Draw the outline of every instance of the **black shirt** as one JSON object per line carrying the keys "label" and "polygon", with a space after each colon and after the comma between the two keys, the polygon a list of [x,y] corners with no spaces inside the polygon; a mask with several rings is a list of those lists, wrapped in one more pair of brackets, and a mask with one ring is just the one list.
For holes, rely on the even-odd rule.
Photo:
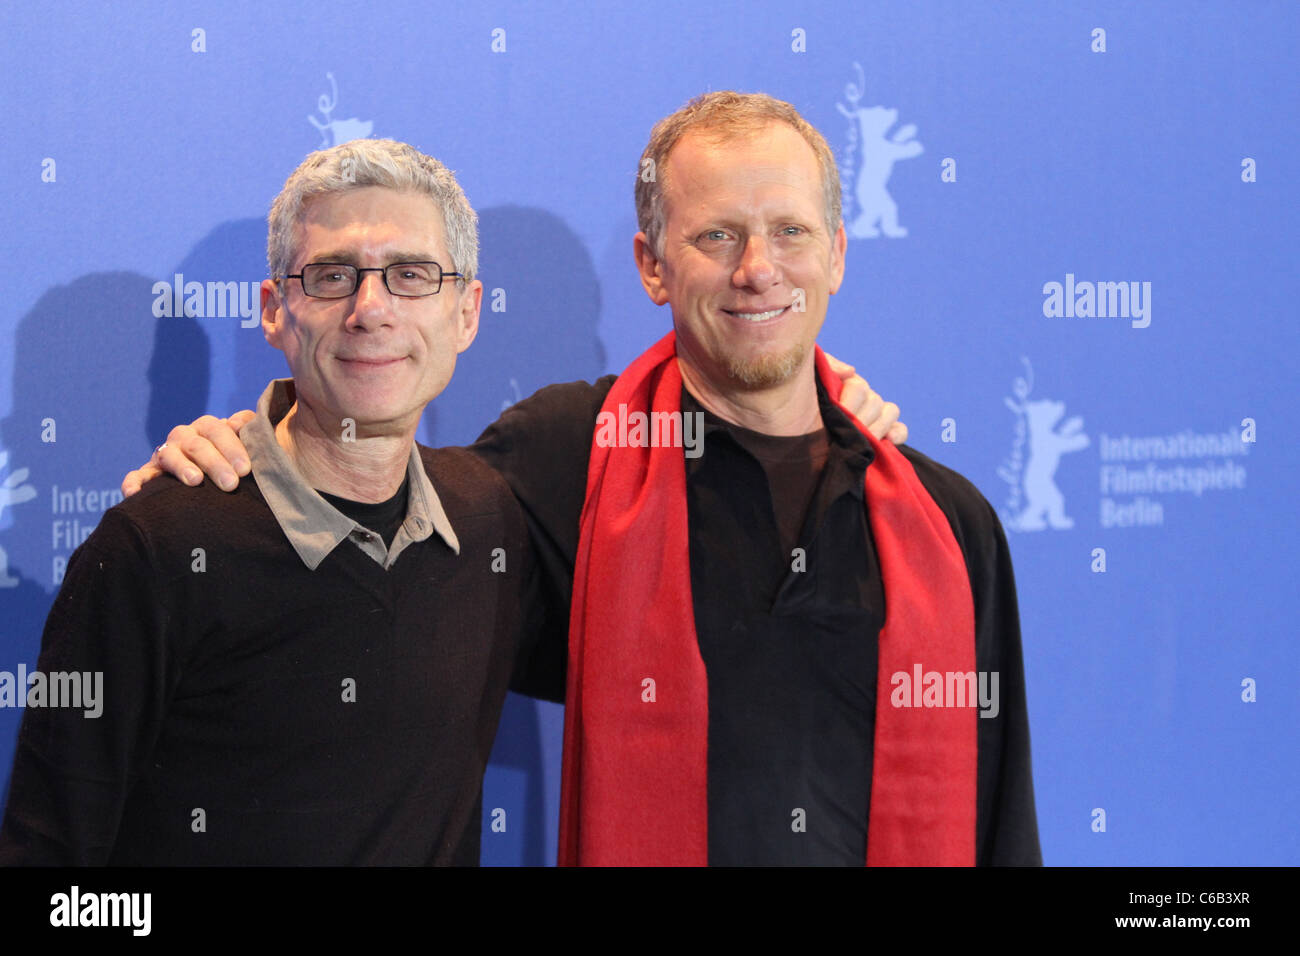
{"label": "black shirt", "polygon": [[409,494],[409,478],[404,478],[397,492],[387,500],[375,503],[360,502],[333,495],[316,489],[318,494],[350,519],[380,535],[386,546],[391,547],[398,531],[406,516]]}
{"label": "black shirt", "polygon": [[[795,545],[804,548],[805,570],[796,570],[777,517],[798,495],[798,481],[773,480],[746,446],[747,436],[709,415],[703,456],[686,460],[692,585],[697,636],[706,667],[709,697],[708,820],[710,864],[865,863],[879,630],[884,619],[883,587],[865,507],[863,481],[873,455],[867,442],[818,385],[829,447]],[[944,512],[966,559],[975,606],[977,670],[1000,672],[1000,716],[978,720],[977,864],[1041,864],[1034,805],[1017,606],[1009,554],[1000,524],[986,500],[966,479],[907,446],[901,447],[924,486]],[[523,506],[544,576],[548,626],[532,653],[522,656],[512,686],[521,693],[563,700],[569,606],[588,462],[597,413],[616,377],[608,376],[596,382],[550,386],[508,409],[470,449],[503,474]],[[683,389],[683,412],[700,407]],[[801,809],[806,831],[791,825]],[[814,470],[812,457],[799,467]]]}
{"label": "black shirt", "polygon": [[[829,453],[830,445],[827,430],[823,427],[809,434],[794,436],[773,436],[743,428],[717,418],[704,410],[708,423],[724,427],[732,439],[748,452],[763,468],[768,483],[783,553],[792,554],[802,532],[810,503]],[[691,398],[688,393],[683,396],[684,402]]]}
{"label": "black shirt", "polygon": [[[865,861],[873,740],[879,629],[883,621],[883,588],[864,506],[863,480],[872,452],[856,427],[822,407],[827,424],[825,467],[815,476],[810,457],[798,458],[800,450],[816,451],[818,435],[763,441],[706,412],[704,454],[686,462],[692,588],[698,641],[707,672],[709,700],[709,861],[716,865],[788,864],[861,866]],[[795,481],[808,475],[818,478],[805,501],[772,494],[768,468]],[[802,527],[787,548],[780,535],[781,512],[800,512]],[[684,391],[683,413],[703,409]],[[765,467],[748,448],[775,459]]]}

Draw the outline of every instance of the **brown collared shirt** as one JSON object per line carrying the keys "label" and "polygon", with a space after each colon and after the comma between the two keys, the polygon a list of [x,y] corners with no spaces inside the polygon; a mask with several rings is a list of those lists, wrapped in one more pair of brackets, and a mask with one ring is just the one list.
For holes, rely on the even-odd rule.
{"label": "brown collared shirt", "polygon": [[276,441],[274,429],[295,401],[292,379],[278,379],[270,383],[258,402],[257,416],[241,430],[241,438],[249,454],[253,474],[279,525],[307,567],[313,569],[342,541],[349,540],[387,570],[410,544],[423,541],[436,532],[454,552],[459,552],[459,542],[423,465],[417,447],[413,442],[407,472],[409,491],[407,515],[390,547],[386,546],[381,535],[351,519],[329,503],[301,477],[285,450]]}

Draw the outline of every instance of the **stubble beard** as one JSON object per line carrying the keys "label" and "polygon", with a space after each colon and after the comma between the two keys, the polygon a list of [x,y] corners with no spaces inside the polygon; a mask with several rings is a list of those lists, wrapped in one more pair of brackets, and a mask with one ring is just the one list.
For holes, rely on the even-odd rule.
{"label": "stubble beard", "polygon": [[748,390],[761,390],[783,384],[791,379],[802,366],[808,353],[807,343],[799,342],[783,353],[763,355],[751,360],[728,359],[726,365],[727,374],[732,381]]}

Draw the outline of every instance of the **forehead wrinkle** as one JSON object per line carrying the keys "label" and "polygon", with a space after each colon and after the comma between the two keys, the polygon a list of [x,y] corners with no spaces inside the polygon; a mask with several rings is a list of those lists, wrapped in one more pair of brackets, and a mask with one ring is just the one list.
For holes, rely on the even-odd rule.
{"label": "forehead wrinkle", "polygon": [[[663,193],[667,213],[671,213],[671,207],[686,201],[683,211],[687,216],[708,216],[713,211],[707,207],[732,205],[738,197],[746,206],[771,203],[769,197],[753,197],[752,190],[772,187],[791,192],[794,196],[778,197],[778,201],[794,200],[793,206],[810,205],[809,209],[801,211],[790,209],[785,215],[801,220],[811,216],[819,219],[823,196],[820,171],[810,147],[804,161],[795,166],[780,163],[732,164],[722,150],[726,142],[713,142],[687,133],[668,156],[663,173]],[[697,161],[684,166],[679,161],[674,168],[673,158],[680,159],[679,150],[684,146],[695,147]],[[734,137],[733,139],[755,147],[754,137]],[[739,191],[751,194],[738,196]]]}
{"label": "forehead wrinkle", "polygon": [[[338,248],[315,253],[310,258],[317,262],[329,262],[353,265],[361,265],[358,261],[359,257],[353,251],[342,248]],[[384,266],[399,263],[439,261],[436,255],[426,252],[415,252],[398,250],[389,252],[381,257],[386,260]]]}
{"label": "forehead wrinkle", "polygon": [[[332,200],[346,199],[359,190],[351,190],[340,193],[323,194],[305,203],[301,215],[293,225],[290,264],[299,260],[332,261],[360,266],[361,252],[386,260],[384,265],[402,261],[435,261],[445,267],[451,260],[441,213],[434,204],[429,207],[434,214],[433,220],[421,223],[399,217],[395,219],[367,219],[362,211],[344,215],[344,203]],[[320,241],[329,251],[306,254],[309,230],[326,233]],[[350,242],[357,253],[340,244],[340,233],[358,228],[359,234],[351,237]],[[429,251],[410,252],[412,237]],[[364,187],[364,189],[382,189],[386,187]],[[396,250],[388,248],[400,242]],[[374,235],[380,230],[387,235]]]}

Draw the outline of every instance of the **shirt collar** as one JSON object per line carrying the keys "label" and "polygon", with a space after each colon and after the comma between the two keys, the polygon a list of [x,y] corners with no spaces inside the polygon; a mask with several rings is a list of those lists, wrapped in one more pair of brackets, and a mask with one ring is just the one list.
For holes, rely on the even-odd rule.
{"label": "shirt collar", "polygon": [[412,442],[407,472],[410,487],[406,518],[389,548],[376,533],[357,524],[329,504],[305,481],[275,436],[274,427],[296,401],[292,379],[277,379],[268,384],[258,403],[256,417],[240,430],[259,489],[288,540],[308,568],[314,570],[343,541],[349,538],[387,570],[408,545],[425,540],[435,531],[455,554],[459,554],[459,542],[421,459],[418,445]]}

